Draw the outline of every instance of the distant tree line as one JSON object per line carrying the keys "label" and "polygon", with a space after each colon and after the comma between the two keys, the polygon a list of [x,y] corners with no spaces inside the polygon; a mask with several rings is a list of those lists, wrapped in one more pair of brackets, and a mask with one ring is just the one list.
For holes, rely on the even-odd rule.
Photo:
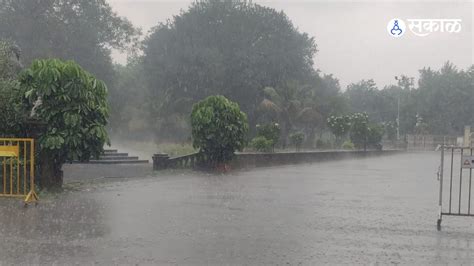
{"label": "distant tree line", "polygon": [[424,68],[419,71],[419,83],[415,84],[414,79],[403,75],[396,77],[397,85],[387,86],[379,90],[373,80],[365,80],[349,85],[343,94],[348,104],[349,112],[367,112],[373,121],[392,125],[396,124],[399,102],[400,118],[400,134],[421,134],[462,135],[464,125],[474,125],[474,118],[472,114],[474,110],[474,65],[465,70],[456,68],[452,63],[446,62],[438,71],[430,68]]}
{"label": "distant tree line", "polygon": [[[134,59],[127,67],[137,75],[128,77],[132,80],[138,76],[141,81],[137,86],[146,89],[147,97],[140,93],[136,94],[138,98],[150,98],[141,108],[132,110],[141,115],[128,116],[129,130],[151,130],[160,141],[182,141],[189,138],[189,115],[193,103],[210,95],[221,94],[238,103],[248,116],[250,127],[250,139],[259,134],[256,125],[268,125],[278,122],[281,133],[279,144],[285,147],[290,142],[290,134],[301,132],[305,135],[305,145],[313,147],[320,142],[329,131],[327,120],[330,116],[348,115],[358,113],[366,113],[371,124],[382,126],[386,138],[395,139],[398,125],[397,118],[399,113],[399,132],[402,137],[406,134],[460,134],[464,125],[474,124],[472,114],[474,106],[473,69],[460,70],[448,62],[439,70],[427,68],[421,69],[417,85],[414,78],[401,75],[397,77],[396,84],[380,88],[370,79],[351,84],[342,92],[337,78],[317,71],[313,59],[317,51],[315,40],[304,33],[299,32],[285,14],[270,8],[238,1],[203,1],[195,3],[168,22],[160,24],[153,29],[143,43],[143,56]],[[259,144],[266,143],[261,138]]]}
{"label": "distant tree line", "polygon": [[[412,77],[398,76],[396,84],[380,88],[370,79],[351,84],[345,90],[341,89],[337,77],[319,72],[313,59],[317,51],[316,40],[297,29],[283,12],[246,1],[212,0],[195,2],[168,21],[157,25],[145,36],[125,18],[119,17],[105,0],[0,0],[0,38],[15,44],[22,56],[22,64],[29,65],[35,58],[50,58],[71,59],[106,83],[109,90],[110,120],[108,130],[111,135],[143,139],[152,138],[158,141],[186,141],[191,138],[190,115],[193,104],[211,95],[222,95],[238,104],[249,120],[249,139],[258,135],[257,125],[263,126],[278,122],[280,135],[278,145],[284,146],[300,141],[302,132],[306,146],[325,145],[323,141],[330,131],[327,118],[362,113],[367,113],[370,124],[383,124],[386,137],[393,139],[396,134],[398,108],[400,113],[399,128],[401,136],[408,133],[431,134],[461,134],[463,125],[474,124],[473,117],[474,106],[473,67],[463,70],[447,62],[439,71],[428,68],[421,69],[417,85]],[[113,65],[111,57],[111,48],[126,51],[131,55],[126,65]]]}

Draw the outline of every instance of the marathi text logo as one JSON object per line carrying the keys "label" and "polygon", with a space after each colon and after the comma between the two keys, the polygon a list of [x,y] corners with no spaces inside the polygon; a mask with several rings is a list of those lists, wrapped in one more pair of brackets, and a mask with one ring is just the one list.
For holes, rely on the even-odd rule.
{"label": "marathi text logo", "polygon": [[405,34],[406,26],[403,20],[397,18],[390,20],[387,26],[387,30],[391,36],[396,37],[400,37]]}
{"label": "marathi text logo", "polygon": [[[460,33],[462,26],[461,24],[462,20],[460,19],[407,19],[408,23],[408,27],[412,33],[418,36],[424,37],[430,34],[435,32],[448,33]],[[394,37],[400,37],[403,35],[406,28],[404,21],[400,19],[393,19],[388,22],[387,29],[390,35]]]}

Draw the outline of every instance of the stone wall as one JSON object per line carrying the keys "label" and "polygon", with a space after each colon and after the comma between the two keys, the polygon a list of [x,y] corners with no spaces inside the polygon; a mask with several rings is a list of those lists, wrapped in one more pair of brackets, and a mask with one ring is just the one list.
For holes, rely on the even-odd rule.
{"label": "stone wall", "polygon": [[304,152],[292,152],[270,153],[240,153],[236,155],[235,159],[231,162],[231,166],[235,168],[247,168],[291,164],[337,160],[355,158],[361,158],[371,156],[378,156],[394,154],[403,152],[399,150],[382,150],[380,151],[326,151]]}
{"label": "stone wall", "polygon": [[[398,150],[375,150],[373,151],[324,151],[302,152],[288,152],[266,153],[238,153],[230,164],[232,168],[249,168],[266,166],[292,164],[336,160],[354,158],[361,158],[369,156],[378,156],[396,154],[404,151]],[[174,158],[170,158],[163,154],[158,154],[153,157],[153,166],[154,170],[159,170],[169,168],[193,168],[202,165],[197,162],[203,161],[199,159],[200,154],[193,154]]]}
{"label": "stone wall", "polygon": [[413,135],[407,134],[406,137],[407,150],[429,150],[434,151],[438,145],[452,145],[457,146],[457,136],[428,135]]}

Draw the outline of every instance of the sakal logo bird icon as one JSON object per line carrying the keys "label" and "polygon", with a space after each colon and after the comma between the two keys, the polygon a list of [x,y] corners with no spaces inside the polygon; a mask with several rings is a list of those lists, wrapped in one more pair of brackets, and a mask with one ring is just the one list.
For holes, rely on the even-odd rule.
{"label": "sakal logo bird icon", "polygon": [[387,30],[389,34],[393,37],[397,38],[403,36],[405,33],[406,29],[406,25],[404,21],[400,19],[396,18],[390,20],[387,26]]}

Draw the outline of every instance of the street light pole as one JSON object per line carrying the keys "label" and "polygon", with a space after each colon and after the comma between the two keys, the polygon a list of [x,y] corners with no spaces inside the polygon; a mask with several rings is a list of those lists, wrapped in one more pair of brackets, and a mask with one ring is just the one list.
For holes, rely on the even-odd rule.
{"label": "street light pole", "polygon": [[399,131],[400,125],[400,94],[398,98],[397,111],[397,140],[400,140],[400,129]]}
{"label": "street light pole", "polygon": [[[398,95],[397,108],[397,122],[396,120],[397,124],[397,141],[401,140],[400,139],[400,96],[401,92],[400,91]],[[398,78],[398,76],[395,76],[395,80],[399,81]]]}

